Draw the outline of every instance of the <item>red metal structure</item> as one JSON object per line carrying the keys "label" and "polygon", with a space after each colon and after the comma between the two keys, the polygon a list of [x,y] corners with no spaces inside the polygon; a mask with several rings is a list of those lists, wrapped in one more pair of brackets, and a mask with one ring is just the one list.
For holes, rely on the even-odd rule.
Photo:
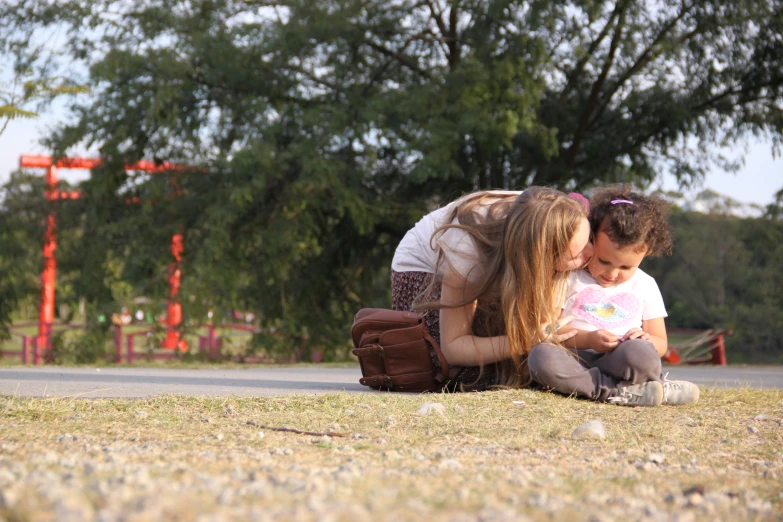
{"label": "red metal structure", "polygon": [[670,345],[662,359],[670,364],[687,364],[691,365],[698,364],[727,365],[725,349],[725,335],[733,335],[733,330],[719,329],[705,330],[673,328],[666,331],[671,334],[684,334],[691,336],[690,340],[678,346]]}
{"label": "red metal structure", "polygon": [[[43,270],[41,276],[41,298],[39,312],[39,332],[37,338],[38,347],[50,348],[54,315],[56,270],[56,255],[57,243],[56,224],[57,214],[54,210],[48,215],[43,250]],[[92,169],[101,166],[101,160],[97,158],[61,158],[55,163],[50,156],[30,155],[20,155],[20,168],[47,168],[46,179],[47,186],[46,197],[50,200],[69,200],[81,198],[79,191],[60,191],[57,187],[59,181],[58,169]],[[181,233],[177,233],[172,236],[171,251],[174,259],[169,266],[169,282],[171,287],[165,322],[168,328],[167,336],[162,346],[163,348],[184,350],[188,347],[176,329],[182,319],[182,311],[178,296],[181,279],[181,263],[183,248],[183,237]],[[181,166],[165,162],[141,161],[124,166],[126,171],[140,171],[152,173],[169,173],[183,170]]]}

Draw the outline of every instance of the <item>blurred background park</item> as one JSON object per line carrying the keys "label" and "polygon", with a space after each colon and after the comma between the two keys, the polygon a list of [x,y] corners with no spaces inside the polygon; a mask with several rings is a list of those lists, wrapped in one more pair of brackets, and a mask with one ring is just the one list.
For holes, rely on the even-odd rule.
{"label": "blurred background park", "polygon": [[[546,185],[589,194],[591,188],[609,182],[630,182],[641,190],[662,192],[671,200],[675,242],[673,256],[646,260],[642,267],[657,279],[669,311],[668,328],[731,330],[726,340],[728,362],[783,364],[783,170],[776,158],[783,138],[783,4],[776,0],[583,1],[405,0],[95,0],[7,0],[0,7],[0,342],[6,351],[44,334],[50,361],[67,363],[112,360],[132,342],[140,353],[187,347],[187,357],[231,356],[243,360],[349,360],[349,325],[358,308],[390,306],[389,271],[394,247],[424,213],[471,190]],[[56,272],[50,331],[41,328],[41,304],[47,245],[56,239]],[[56,178],[49,167],[19,167],[22,153],[52,157]],[[84,163],[66,161],[75,157],[98,159],[87,170]]]}

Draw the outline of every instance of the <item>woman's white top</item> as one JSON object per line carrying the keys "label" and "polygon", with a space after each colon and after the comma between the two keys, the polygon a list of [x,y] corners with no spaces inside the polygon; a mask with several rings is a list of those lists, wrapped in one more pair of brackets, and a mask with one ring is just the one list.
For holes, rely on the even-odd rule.
{"label": "woman's white top", "polygon": [[[483,272],[476,245],[469,233],[457,228],[449,228],[433,241],[433,234],[439,227],[444,225],[453,209],[455,202],[451,203],[428,214],[416,223],[405,235],[396,250],[392,263],[392,269],[397,272],[418,272],[435,273],[438,259],[439,249],[443,250],[445,258],[450,268],[467,278],[470,283],[476,281]],[[518,196],[522,191],[490,191],[499,198],[510,196]],[[489,204],[477,208],[482,217],[486,216]],[[455,218],[452,223],[459,225],[459,221]],[[444,266],[439,271],[443,272]]]}

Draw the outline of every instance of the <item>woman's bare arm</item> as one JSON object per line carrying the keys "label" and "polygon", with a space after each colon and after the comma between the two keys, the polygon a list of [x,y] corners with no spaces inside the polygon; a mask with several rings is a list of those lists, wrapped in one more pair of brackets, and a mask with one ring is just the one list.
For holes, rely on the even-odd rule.
{"label": "woman's bare arm", "polygon": [[[449,364],[459,366],[477,366],[481,364],[489,364],[510,358],[510,353],[507,336],[485,337],[479,337],[472,334],[472,325],[477,303],[474,301],[465,305],[454,308],[441,308],[440,313],[440,325],[441,347],[442,352]],[[446,304],[458,303],[464,300],[465,287],[460,285],[460,281],[464,281],[464,276],[452,273],[445,276],[442,284],[441,303]]]}

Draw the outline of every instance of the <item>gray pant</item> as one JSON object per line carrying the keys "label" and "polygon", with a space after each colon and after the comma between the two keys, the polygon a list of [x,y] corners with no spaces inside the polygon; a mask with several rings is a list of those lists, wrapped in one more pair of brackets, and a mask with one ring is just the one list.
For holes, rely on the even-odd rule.
{"label": "gray pant", "polygon": [[624,381],[634,384],[655,380],[662,382],[661,359],[652,343],[638,339],[622,342],[612,352],[602,353],[591,350],[571,350],[548,344],[539,344],[533,348],[528,358],[529,371],[533,380],[564,394],[572,394],[600,401],[604,401],[618,394],[617,384]]}

